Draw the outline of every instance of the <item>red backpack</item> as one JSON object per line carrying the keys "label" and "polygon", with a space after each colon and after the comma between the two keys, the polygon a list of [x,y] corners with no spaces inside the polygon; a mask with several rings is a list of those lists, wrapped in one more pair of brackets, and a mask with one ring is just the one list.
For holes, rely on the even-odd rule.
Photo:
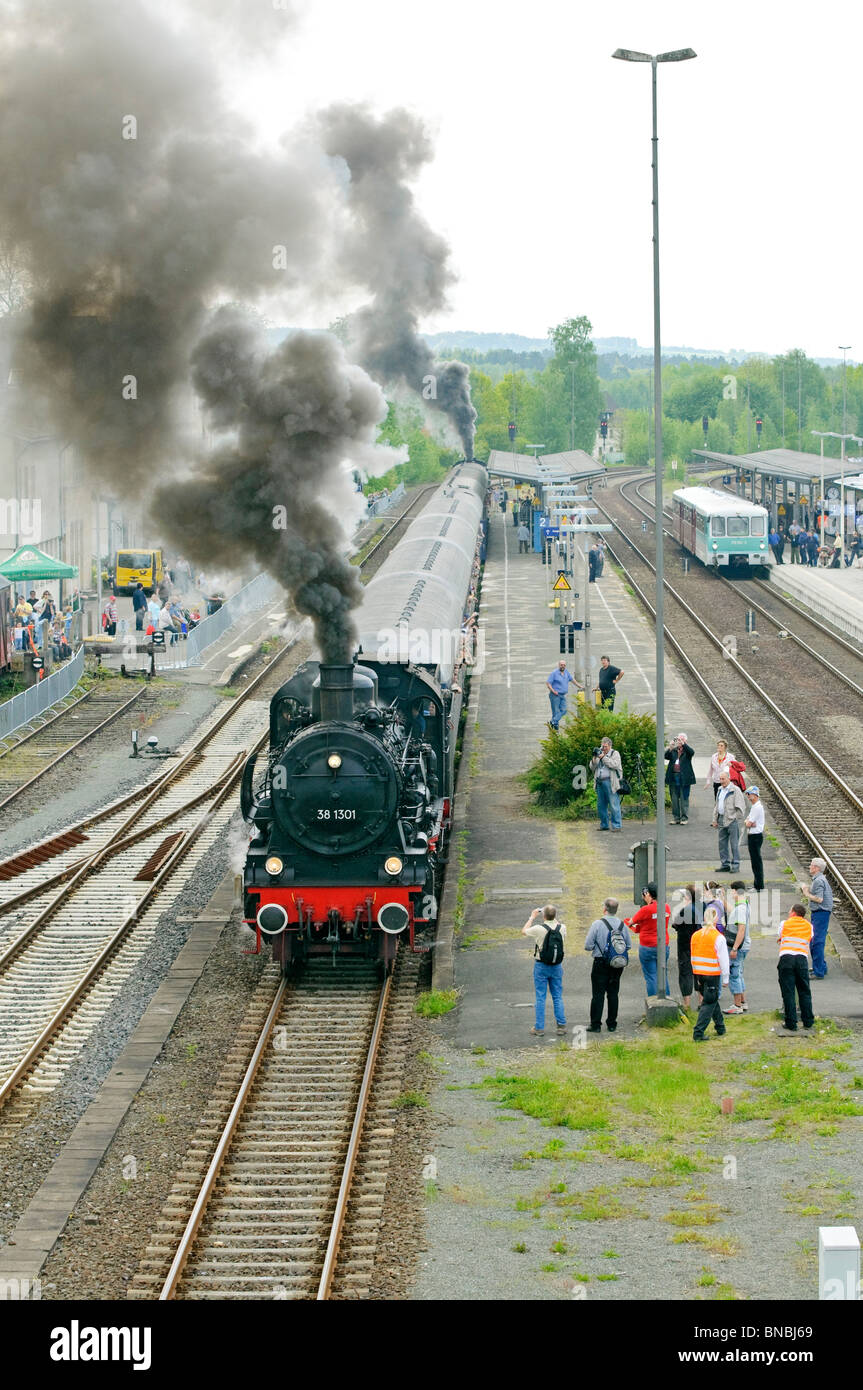
{"label": "red backpack", "polygon": [[730,781],[745,791],[746,783],[744,775],[747,767],[741,761],[732,759],[729,766],[729,773]]}

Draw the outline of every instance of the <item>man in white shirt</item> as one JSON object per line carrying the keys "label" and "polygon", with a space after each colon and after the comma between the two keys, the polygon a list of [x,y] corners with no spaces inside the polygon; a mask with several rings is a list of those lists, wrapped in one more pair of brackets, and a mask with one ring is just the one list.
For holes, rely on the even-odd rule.
{"label": "man in white shirt", "polygon": [[759,798],[759,790],[757,786],[746,788],[746,796],[750,808],[745,823],[749,856],[754,878],[754,889],[759,891],[764,889],[764,875],[761,851],[763,843],[765,818],[764,808]]}

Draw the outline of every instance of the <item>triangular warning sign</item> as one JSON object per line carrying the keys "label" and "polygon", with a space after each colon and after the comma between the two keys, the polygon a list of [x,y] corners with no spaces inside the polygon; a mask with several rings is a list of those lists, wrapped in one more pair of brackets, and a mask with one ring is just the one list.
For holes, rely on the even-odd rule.
{"label": "triangular warning sign", "polygon": [[553,586],[553,591],[571,591],[571,586],[564,574],[560,574]]}

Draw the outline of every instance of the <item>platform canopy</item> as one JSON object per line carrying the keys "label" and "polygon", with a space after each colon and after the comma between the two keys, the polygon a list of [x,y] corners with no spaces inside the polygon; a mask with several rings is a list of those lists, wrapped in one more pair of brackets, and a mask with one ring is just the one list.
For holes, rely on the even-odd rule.
{"label": "platform canopy", "polygon": [[490,476],[509,478],[541,487],[551,483],[564,483],[572,480],[603,476],[606,470],[604,464],[598,462],[583,450],[573,450],[537,457],[500,450],[491,450],[487,466]]}
{"label": "platform canopy", "polygon": [[78,568],[49,555],[32,545],[26,545],[21,547],[6,561],[0,567],[0,574],[13,583],[22,581],[72,579],[77,577],[79,573]]}
{"label": "platform canopy", "polygon": [[842,470],[840,461],[833,458],[823,458],[818,454],[780,448],[734,455],[702,449],[692,449],[693,456],[726,470],[740,469],[749,472],[790,481],[808,481],[821,477],[822,465],[825,482],[841,478]]}

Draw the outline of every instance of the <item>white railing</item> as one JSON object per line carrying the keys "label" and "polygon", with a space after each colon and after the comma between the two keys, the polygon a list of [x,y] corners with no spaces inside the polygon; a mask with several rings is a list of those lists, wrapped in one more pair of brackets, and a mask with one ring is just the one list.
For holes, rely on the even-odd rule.
{"label": "white railing", "polygon": [[380,515],[391,507],[393,503],[401,499],[405,492],[405,484],[402,482],[392,491],[385,497],[377,499],[368,509],[367,518],[371,518]]}
{"label": "white railing", "polygon": [[0,705],[0,739],[4,739],[23,726],[27,725],[51,706],[66,697],[79,682],[84,672],[84,649],[82,645],[70,660],[37,683],[6,701]]}
{"label": "white railing", "polygon": [[171,645],[169,632],[165,633],[166,646],[158,651],[157,664],[158,669],[182,669],[200,664],[202,653],[223,635],[238,620],[260,610],[284,592],[282,588],[270,575],[261,574],[240,589],[213,614],[206,618],[188,633],[187,637]]}

